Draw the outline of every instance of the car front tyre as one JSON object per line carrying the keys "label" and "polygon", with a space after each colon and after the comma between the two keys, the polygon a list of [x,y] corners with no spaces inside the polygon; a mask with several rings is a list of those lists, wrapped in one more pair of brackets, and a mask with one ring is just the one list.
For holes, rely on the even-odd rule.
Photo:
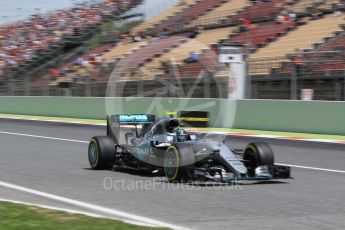
{"label": "car front tyre", "polygon": [[187,161],[186,154],[181,153],[178,148],[174,146],[170,146],[166,151],[164,161],[164,173],[167,178],[170,182],[187,182],[193,179],[194,173],[194,165],[185,165]]}
{"label": "car front tyre", "polygon": [[245,166],[247,167],[249,176],[254,176],[255,174],[255,169],[260,166],[273,166],[274,164],[274,155],[273,151],[270,146],[266,143],[262,142],[249,143],[244,152],[244,153],[243,157]]}

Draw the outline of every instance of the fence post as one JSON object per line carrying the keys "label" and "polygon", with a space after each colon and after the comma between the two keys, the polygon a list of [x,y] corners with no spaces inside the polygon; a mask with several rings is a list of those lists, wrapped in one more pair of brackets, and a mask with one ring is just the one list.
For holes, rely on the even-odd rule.
{"label": "fence post", "polygon": [[211,97],[210,92],[210,88],[211,76],[209,74],[205,74],[207,75],[203,77],[204,81],[203,80],[204,84],[204,88],[203,86],[204,92],[204,98],[209,98]]}
{"label": "fence post", "polygon": [[43,79],[44,79],[43,94],[45,96],[49,96],[49,83],[50,83],[49,81],[50,77],[49,79],[49,74],[45,74],[47,75],[44,75]]}
{"label": "fence post", "polygon": [[85,96],[87,97],[91,97],[91,83],[90,76],[89,74],[84,78],[86,78],[85,85]]}
{"label": "fence post", "polygon": [[341,101],[342,94],[341,92],[342,88],[341,90],[342,87],[341,82],[337,79],[336,78],[334,82],[335,84],[335,93],[334,91],[335,95],[335,100],[337,101]]}
{"label": "fence post", "polygon": [[342,100],[345,101],[345,69],[344,71],[344,75],[342,80],[343,82],[343,96]]}
{"label": "fence post", "polygon": [[250,73],[249,75],[249,71],[250,65],[248,59],[249,55],[249,52],[247,51],[248,53],[244,55],[244,62],[246,66],[245,67],[246,74],[245,72],[246,80],[245,79],[246,88],[246,94],[245,98],[247,99],[251,99],[252,97],[252,79]]}
{"label": "fence post", "polygon": [[15,81],[14,76],[12,76],[9,82],[10,84],[9,92],[10,96],[14,96],[14,89]]}
{"label": "fence post", "polygon": [[290,99],[293,100],[297,100],[297,65],[293,63],[294,68],[294,72],[293,70],[292,73],[290,80]]}
{"label": "fence post", "polygon": [[138,81],[137,89],[137,93],[136,95],[140,96],[138,97],[143,97],[144,95],[144,84],[145,80],[144,79],[144,75],[141,73],[139,73],[140,79],[141,77],[140,81]]}

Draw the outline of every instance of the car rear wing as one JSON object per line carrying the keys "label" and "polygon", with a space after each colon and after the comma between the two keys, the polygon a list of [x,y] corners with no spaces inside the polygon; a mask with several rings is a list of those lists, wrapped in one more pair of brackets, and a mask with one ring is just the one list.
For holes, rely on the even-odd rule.
{"label": "car rear wing", "polygon": [[122,140],[118,140],[123,130],[121,127],[130,126],[135,127],[136,129],[135,133],[138,134],[138,126],[141,126],[141,128],[146,127],[155,122],[156,121],[156,117],[155,115],[135,114],[130,115],[126,114],[123,114],[119,115],[112,115],[107,117],[107,136],[109,136],[113,137],[117,144],[118,143]]}
{"label": "car rear wing", "polygon": [[112,115],[108,117],[108,122],[112,124],[123,125],[137,125],[148,124],[152,123],[156,121],[156,117],[155,115],[137,114],[127,115],[129,114],[123,114],[121,115]]}

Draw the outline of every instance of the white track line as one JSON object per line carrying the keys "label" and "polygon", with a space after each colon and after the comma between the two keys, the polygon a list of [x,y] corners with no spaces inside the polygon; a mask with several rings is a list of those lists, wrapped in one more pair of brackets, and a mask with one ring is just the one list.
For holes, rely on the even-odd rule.
{"label": "white track line", "polygon": [[328,169],[324,168],[312,167],[307,166],[293,165],[289,164],[275,163],[278,165],[291,167],[298,168],[313,170],[322,171],[332,172],[341,173],[345,173],[345,171],[340,170]]}
{"label": "white track line", "polygon": [[73,142],[80,143],[90,143],[87,141],[78,140],[68,139],[60,138],[44,136],[35,135],[27,134],[18,133],[8,132],[0,131],[0,134],[16,135],[19,136],[32,137],[36,138],[47,139],[63,141]]}
{"label": "white track line", "polygon": [[123,218],[133,220],[133,221],[146,223],[152,225],[174,229],[183,230],[188,229],[183,227],[167,223],[157,220],[128,213],[96,205],[80,201],[75,200],[60,196],[28,188],[1,181],[0,182],[0,186],[16,190],[27,193],[46,198],[73,205],[84,208],[104,213],[117,216]]}

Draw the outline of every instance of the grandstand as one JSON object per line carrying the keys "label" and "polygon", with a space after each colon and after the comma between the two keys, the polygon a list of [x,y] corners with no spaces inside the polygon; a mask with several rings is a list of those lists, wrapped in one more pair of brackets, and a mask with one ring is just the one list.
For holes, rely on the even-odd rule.
{"label": "grandstand", "polygon": [[198,54],[202,54],[206,50],[211,49],[212,45],[216,45],[220,40],[228,38],[232,32],[233,28],[229,27],[214,29],[201,32],[195,39],[189,39],[188,41],[176,48],[171,50],[170,51],[146,64],[144,67],[153,72],[157,75],[163,75],[164,71],[161,67],[163,62],[171,61],[175,65],[182,65],[184,60],[188,57],[191,52]]}
{"label": "grandstand", "polygon": [[[340,91],[345,91],[343,82],[345,71],[344,45],[345,6],[342,0],[327,0],[323,1],[307,0],[286,1],[282,0],[260,1],[236,0],[181,0],[174,6],[157,16],[119,34],[108,44],[99,44],[97,49],[84,49],[82,56],[79,52],[70,53],[70,48],[68,54],[58,61],[51,61],[46,67],[62,70],[49,80],[50,88],[59,88],[63,82],[71,82],[77,95],[85,95],[82,91],[89,85],[92,96],[104,96],[107,81],[110,76],[118,76],[122,85],[126,85],[126,95],[148,95],[148,92],[159,92],[159,81],[169,79],[177,71],[186,87],[203,72],[202,78],[212,82],[211,88],[217,87],[223,90],[220,94],[198,93],[193,97],[227,97],[227,74],[224,67],[217,62],[217,47],[224,42],[244,44],[249,66],[248,73],[252,80],[252,97],[257,98],[298,98],[298,91],[302,88],[315,88],[316,98],[331,100],[338,99],[345,100],[344,95],[332,93],[330,89],[336,84]],[[44,87],[47,72],[41,71],[31,78],[37,87]],[[34,68],[41,67],[41,57],[19,66],[25,71],[29,65]],[[297,56],[302,56],[303,68],[297,69],[295,60]],[[320,81],[329,80],[327,90],[318,92],[323,86]],[[198,61],[187,62],[188,57],[193,54],[198,57]],[[78,48],[81,43],[68,43],[68,47]],[[53,60],[57,53],[51,53],[43,56]],[[55,89],[46,91],[55,93],[60,90]],[[83,35],[83,30],[77,30],[78,34]],[[39,89],[36,95],[44,91]],[[66,48],[58,52],[66,52]],[[2,72],[6,72],[1,64]],[[174,95],[161,93],[165,96]],[[88,83],[84,79],[91,79]]]}
{"label": "grandstand", "polygon": [[251,52],[253,52],[258,48],[263,46],[269,42],[283,35],[295,27],[295,23],[294,22],[284,23],[280,23],[278,24],[275,22],[270,21],[270,22],[257,23],[256,25],[249,30],[244,32],[238,33],[226,41],[233,42],[235,42],[243,44],[250,44],[250,48]]}
{"label": "grandstand", "polygon": [[323,10],[332,10],[336,4],[343,4],[341,0],[326,0],[322,2],[317,8]]}
{"label": "grandstand", "polygon": [[[343,31],[342,27],[345,23],[344,17],[335,17],[330,15],[318,20],[309,21],[304,25],[299,27],[295,30],[289,33],[285,36],[281,37],[275,42],[271,43],[265,47],[259,50],[254,54],[250,57],[251,67],[250,74],[255,75],[267,75],[271,69],[279,67],[280,63],[287,60],[287,55],[292,53],[296,50],[305,50],[312,49],[315,44],[319,44],[323,42],[325,38],[333,37],[335,33]],[[261,62],[265,59],[265,63]]]}
{"label": "grandstand", "polygon": [[249,20],[253,22],[258,22],[262,21],[271,20],[277,14],[283,10],[285,5],[284,4],[284,0],[272,0],[270,1],[257,1],[257,3],[251,6],[247,7],[242,11],[240,12],[235,16],[230,18],[225,21],[230,23],[234,21],[236,21],[242,18],[248,19]]}
{"label": "grandstand", "polygon": [[[152,41],[142,48],[138,50],[127,56],[127,57],[120,61],[115,70],[115,74],[119,74],[122,77],[132,75],[138,66],[143,64],[169,51],[169,50],[186,42],[186,37],[173,36],[172,37],[164,38],[157,40]],[[134,80],[133,78],[128,80]]]}
{"label": "grandstand", "polygon": [[168,18],[161,21],[153,28],[149,30],[149,33],[154,34],[158,33],[165,29],[166,29],[173,32],[174,31],[180,31],[183,26],[184,25],[206,13],[209,11],[214,9],[220,6],[224,1],[225,0],[201,0],[203,1],[198,1],[194,4],[190,5],[190,7],[188,7],[183,11],[178,13],[173,16]]}
{"label": "grandstand", "polygon": [[193,20],[188,24],[185,27],[207,26],[208,25],[218,24],[222,22],[222,21],[235,15],[241,10],[250,5],[250,2],[247,0],[240,0],[236,1],[225,1],[218,7],[217,7],[194,20]]}
{"label": "grandstand", "polygon": [[187,1],[179,2],[176,5],[165,11],[153,18],[144,22],[138,26],[133,29],[133,33],[137,33],[150,29],[154,27],[162,21],[164,20],[168,20],[171,17],[183,11],[187,8],[196,3],[199,0],[185,0]]}

